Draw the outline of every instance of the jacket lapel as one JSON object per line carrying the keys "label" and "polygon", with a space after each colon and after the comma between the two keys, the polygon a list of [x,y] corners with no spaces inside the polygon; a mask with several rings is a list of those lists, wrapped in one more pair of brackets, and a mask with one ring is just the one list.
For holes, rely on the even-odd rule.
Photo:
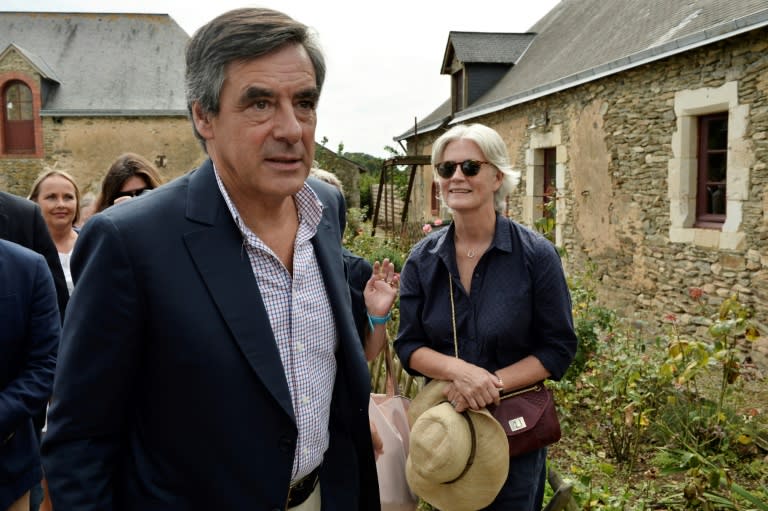
{"label": "jacket lapel", "polygon": [[201,226],[185,234],[184,239],[192,258],[218,309],[245,358],[265,386],[288,415],[295,420],[290,394],[276,342],[274,338],[267,313],[247,255],[242,246],[242,236],[233,221],[219,192],[210,159],[191,175],[187,201],[187,218]]}

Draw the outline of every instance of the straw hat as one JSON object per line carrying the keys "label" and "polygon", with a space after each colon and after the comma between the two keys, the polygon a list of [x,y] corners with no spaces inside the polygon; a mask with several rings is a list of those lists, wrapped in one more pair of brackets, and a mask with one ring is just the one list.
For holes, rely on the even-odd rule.
{"label": "straw hat", "polygon": [[491,504],[507,479],[509,467],[508,442],[503,429],[487,410],[470,411],[459,414],[442,394],[447,382],[435,380],[429,383],[413,400],[409,409],[409,421],[411,425],[409,454],[406,464],[406,478],[413,491],[430,504],[444,511],[475,511]]}

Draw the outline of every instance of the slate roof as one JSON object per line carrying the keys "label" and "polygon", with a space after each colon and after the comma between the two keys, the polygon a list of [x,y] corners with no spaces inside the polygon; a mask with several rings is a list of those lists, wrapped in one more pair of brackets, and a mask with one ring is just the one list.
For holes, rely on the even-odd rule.
{"label": "slate roof", "polygon": [[13,44],[54,86],[41,111],[41,115],[55,116],[154,115],[187,115],[184,88],[184,52],[189,36],[170,16],[163,14],[90,13],[0,12],[0,54]]}
{"label": "slate roof", "polygon": [[532,33],[521,34],[509,33],[458,32],[450,31],[444,57],[442,72],[446,74],[450,59],[454,54],[461,61],[465,63],[491,63],[514,64],[525,51],[536,35]]}
{"label": "slate roof", "polygon": [[[764,0],[562,0],[528,31],[536,35],[524,54],[498,83],[471,105],[450,118],[450,101],[443,103],[417,124],[418,133],[425,133],[447,123],[462,122],[624,70],[768,25],[768,2]],[[412,128],[393,139],[401,140],[414,134]]]}

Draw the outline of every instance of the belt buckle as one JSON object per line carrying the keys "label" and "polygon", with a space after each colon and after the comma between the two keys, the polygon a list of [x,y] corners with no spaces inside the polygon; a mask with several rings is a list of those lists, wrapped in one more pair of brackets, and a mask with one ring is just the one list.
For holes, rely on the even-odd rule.
{"label": "belt buckle", "polygon": [[319,479],[319,466],[313,470],[313,471],[289,486],[288,494],[286,500],[286,509],[297,506],[303,503],[303,501],[292,505],[291,500],[295,490],[303,490],[304,485],[310,484],[311,486],[309,493],[305,498],[306,499],[314,489]]}

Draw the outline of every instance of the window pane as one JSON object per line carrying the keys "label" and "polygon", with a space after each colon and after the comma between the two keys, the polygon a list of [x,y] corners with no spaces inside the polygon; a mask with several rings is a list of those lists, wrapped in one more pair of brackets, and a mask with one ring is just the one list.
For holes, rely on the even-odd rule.
{"label": "window pane", "polygon": [[727,150],[727,118],[722,119],[712,119],[708,121],[708,135],[707,148],[710,150],[715,150],[719,149],[723,150]]}
{"label": "window pane", "polygon": [[723,153],[708,154],[707,182],[725,182],[726,178],[726,161],[727,155]]}
{"label": "window pane", "polygon": [[20,101],[32,103],[32,94],[30,89],[26,86],[22,84],[16,84],[12,86],[18,89],[19,93],[19,97]]}
{"label": "window pane", "polygon": [[20,117],[20,103],[19,99],[18,88],[16,85],[11,85],[6,91],[4,109],[5,107],[5,115],[7,120],[18,120]]}
{"label": "window pane", "polygon": [[714,214],[725,215],[725,185],[707,185],[707,214]]}
{"label": "window pane", "polygon": [[5,104],[6,120],[33,120],[33,109],[32,94],[30,88],[23,84],[19,83],[14,83],[7,88],[5,96]]}

